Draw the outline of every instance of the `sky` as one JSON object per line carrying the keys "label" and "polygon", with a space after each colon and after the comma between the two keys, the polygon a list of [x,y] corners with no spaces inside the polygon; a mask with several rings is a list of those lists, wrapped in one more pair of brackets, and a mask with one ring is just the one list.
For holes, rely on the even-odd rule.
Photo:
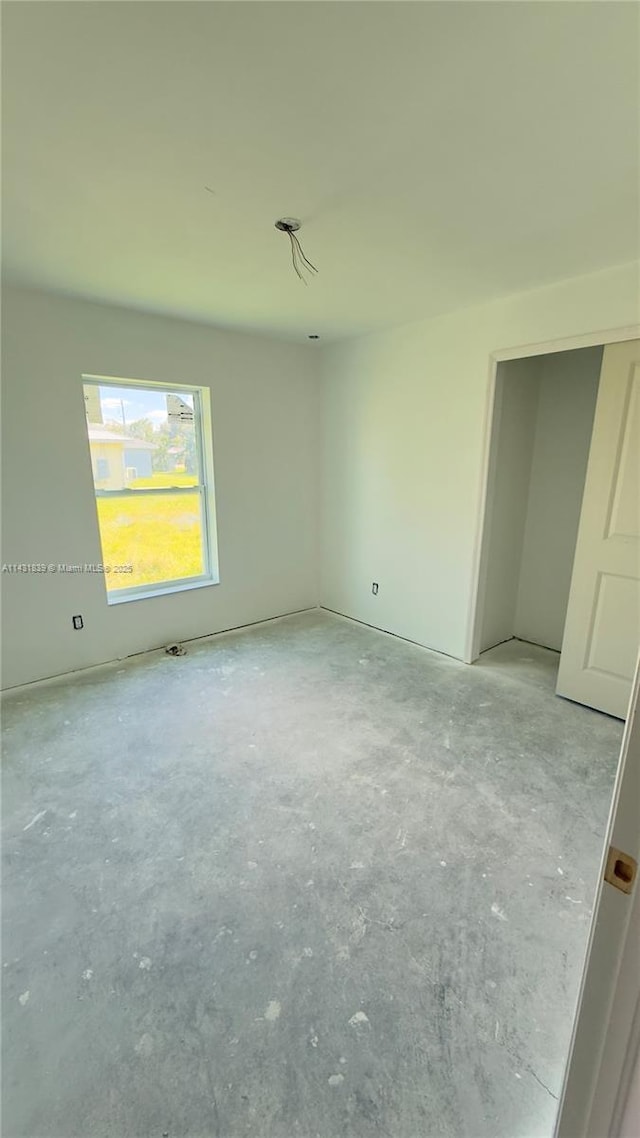
{"label": "sky", "polygon": [[[147,417],[156,428],[167,422],[166,392],[142,388],[117,388],[99,385],[103,422],[114,421],[119,423],[123,421],[123,410],[125,426],[137,420]],[[192,407],[194,398],[189,393],[177,392],[179,398]]]}

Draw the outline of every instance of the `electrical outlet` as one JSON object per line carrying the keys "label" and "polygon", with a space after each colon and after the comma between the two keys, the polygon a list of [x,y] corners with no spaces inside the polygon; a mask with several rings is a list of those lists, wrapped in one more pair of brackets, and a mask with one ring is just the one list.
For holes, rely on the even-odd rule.
{"label": "electrical outlet", "polygon": [[79,630],[83,629],[83,619],[81,615],[74,615],[72,618],[73,627],[75,630]]}
{"label": "electrical outlet", "polygon": [[377,582],[373,582],[372,585],[372,593],[373,595],[377,595],[379,590],[379,585]]}

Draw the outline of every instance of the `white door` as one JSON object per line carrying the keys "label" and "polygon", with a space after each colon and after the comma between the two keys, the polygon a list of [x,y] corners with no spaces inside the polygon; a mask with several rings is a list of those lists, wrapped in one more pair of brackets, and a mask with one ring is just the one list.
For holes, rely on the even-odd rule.
{"label": "white door", "polygon": [[640,1030],[640,891],[637,869],[640,853],[640,712],[639,702],[640,664],[639,660],[625,729],[608,828],[577,1013],[554,1138],[639,1138],[640,1118],[633,1119],[634,1079],[637,1071]]}
{"label": "white door", "polygon": [[621,718],[626,714],[640,638],[640,341],[634,340],[605,346],[600,381],[557,684],[558,694]]}

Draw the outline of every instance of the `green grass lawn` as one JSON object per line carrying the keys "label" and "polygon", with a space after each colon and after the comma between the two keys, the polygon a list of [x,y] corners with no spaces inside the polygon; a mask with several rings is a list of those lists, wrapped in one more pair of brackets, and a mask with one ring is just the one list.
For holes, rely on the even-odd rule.
{"label": "green grass lawn", "polygon": [[197,484],[197,478],[195,474],[187,474],[180,472],[158,472],[147,478],[138,478],[128,483],[128,487],[132,489],[155,488],[172,487],[176,486],[181,487],[193,486]]}
{"label": "green grass lawn", "polygon": [[[204,564],[199,492],[189,494],[123,498],[97,498],[97,505],[102,547],[103,564],[113,567],[131,564],[134,569],[129,573],[110,573],[105,577],[108,592],[118,589],[201,575],[204,571]],[[149,479],[139,479],[131,486],[194,485],[194,475],[161,474]],[[158,479],[171,479],[168,483]]]}

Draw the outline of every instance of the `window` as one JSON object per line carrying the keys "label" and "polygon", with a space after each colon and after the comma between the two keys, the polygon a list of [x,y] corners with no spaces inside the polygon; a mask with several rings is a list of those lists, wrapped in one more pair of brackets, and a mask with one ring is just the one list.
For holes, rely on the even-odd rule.
{"label": "window", "polygon": [[218,579],[215,538],[215,515],[208,391],[180,386],[168,388],[149,383],[84,376],[83,381],[88,438],[102,550],[107,599],[112,603],[215,583]]}

